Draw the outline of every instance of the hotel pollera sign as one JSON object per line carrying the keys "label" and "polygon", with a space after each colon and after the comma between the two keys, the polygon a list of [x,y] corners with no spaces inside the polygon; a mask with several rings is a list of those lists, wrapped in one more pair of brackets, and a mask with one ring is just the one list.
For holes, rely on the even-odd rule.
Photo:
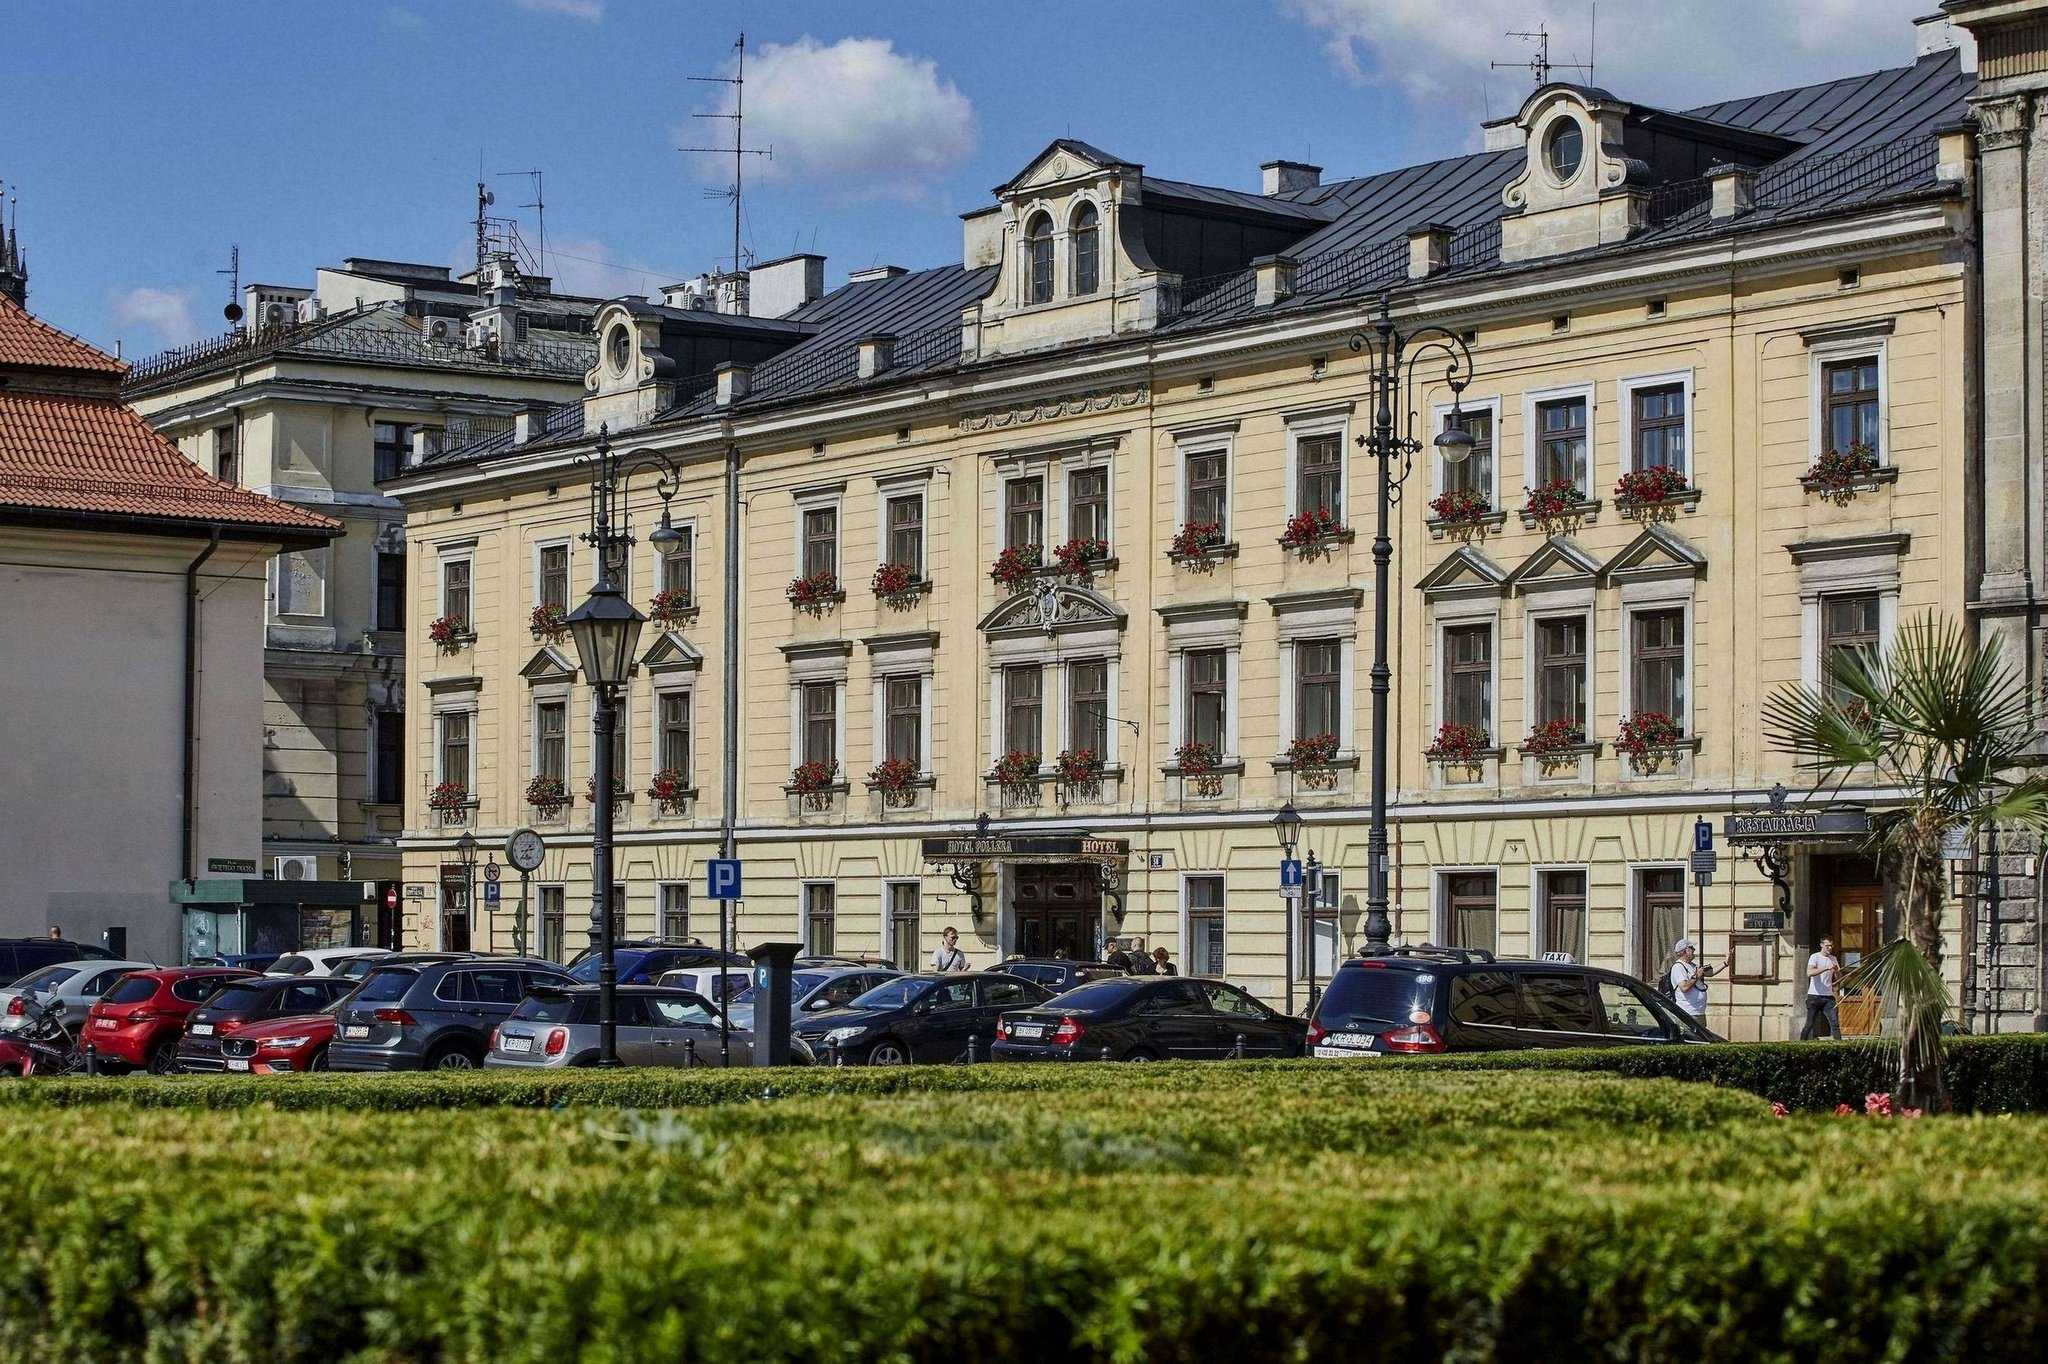
{"label": "hotel pollera sign", "polygon": [[956,837],[925,838],[922,842],[923,858],[931,862],[965,862],[995,860],[1080,860],[1127,859],[1130,851],[1129,840],[1070,835],[967,835]]}

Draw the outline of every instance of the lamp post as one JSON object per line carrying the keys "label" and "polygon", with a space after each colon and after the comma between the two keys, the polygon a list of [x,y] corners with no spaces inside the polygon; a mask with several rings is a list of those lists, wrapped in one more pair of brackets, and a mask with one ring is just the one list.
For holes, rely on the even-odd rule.
{"label": "lamp post", "polygon": [[[1293,805],[1289,801],[1284,803],[1271,822],[1283,854],[1283,862],[1293,859],[1303,821]],[[1284,922],[1284,967],[1286,1012],[1292,1015],[1294,970],[1292,955],[1293,949],[1294,914],[1292,902],[1284,885],[1282,891]]]}
{"label": "lamp post", "polygon": [[648,538],[665,555],[682,539],[671,523],[667,505],[678,487],[677,467],[665,457],[647,450],[620,457],[613,455],[606,428],[601,427],[594,452],[597,469],[591,486],[591,527],[583,538],[595,549],[596,580],[587,598],[566,619],[585,680],[593,687],[594,793],[592,855],[594,939],[600,953],[600,1031],[599,1066],[617,1066],[615,934],[611,905],[613,890],[614,792],[622,774],[614,772],[614,741],[619,721],[620,694],[632,670],[637,641],[645,619],[621,593],[612,576],[623,569],[634,539],[622,501],[631,472],[645,464],[660,471],[657,489],[663,501],[661,521]]}
{"label": "lamp post", "polygon": [[[463,871],[465,888],[462,906],[466,931],[462,950],[468,950],[471,945],[468,940],[474,923],[474,876],[479,844],[470,830],[466,829],[456,841],[455,848]],[[446,937],[445,923],[442,937]]]}
{"label": "lamp post", "polygon": [[[1457,401],[1473,374],[1469,348],[1456,332],[1430,323],[1403,334],[1392,323],[1390,294],[1381,293],[1378,316],[1369,329],[1351,335],[1349,347],[1367,356],[1373,407],[1372,429],[1356,441],[1378,464],[1374,574],[1374,658],[1371,672],[1372,720],[1371,808],[1365,953],[1378,954],[1389,950],[1392,928],[1388,912],[1387,754],[1390,671],[1387,659],[1391,555],[1390,510],[1425,443],[1415,435],[1414,372],[1423,359],[1433,356],[1445,363],[1444,379],[1453,393],[1453,408],[1443,430],[1434,437],[1435,450],[1450,464],[1461,463],[1471,452],[1475,441],[1463,428]],[[1405,398],[1406,417],[1398,432],[1395,423],[1396,398]]]}
{"label": "lamp post", "polygon": [[1321,883],[1322,869],[1312,849],[1307,855],[1302,887],[1303,903],[1307,911],[1306,940],[1303,945],[1307,966],[1307,987],[1306,1008],[1309,1016],[1313,1018],[1319,999],[1318,974],[1316,965],[1317,939],[1320,917]]}

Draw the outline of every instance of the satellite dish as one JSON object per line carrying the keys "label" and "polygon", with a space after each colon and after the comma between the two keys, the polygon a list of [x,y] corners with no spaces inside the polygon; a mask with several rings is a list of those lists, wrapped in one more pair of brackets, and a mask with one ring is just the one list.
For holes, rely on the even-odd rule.
{"label": "satellite dish", "polygon": [[487,190],[483,197],[483,201],[487,206],[495,204],[495,192]]}
{"label": "satellite dish", "polygon": [[244,315],[243,310],[239,304],[230,301],[223,310],[224,317],[230,324],[238,323]]}

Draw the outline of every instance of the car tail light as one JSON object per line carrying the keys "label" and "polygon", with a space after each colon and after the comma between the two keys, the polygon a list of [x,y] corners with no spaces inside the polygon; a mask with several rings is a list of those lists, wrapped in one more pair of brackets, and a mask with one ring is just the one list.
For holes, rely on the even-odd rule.
{"label": "car tail light", "polygon": [[491,1031],[489,1042],[489,1049],[495,1051],[500,1048],[500,1044],[501,1028],[494,1026]]}
{"label": "car tail light", "polygon": [[16,996],[9,1001],[6,1012],[11,1016],[22,1016],[25,1012],[25,1005],[22,996]]}
{"label": "car tail light", "polygon": [[1445,1045],[1439,1033],[1429,1023],[1419,1023],[1381,1033],[1381,1041],[1389,1051],[1409,1053],[1440,1052],[1445,1050]]}
{"label": "car tail light", "polygon": [[1310,1020],[1306,1036],[1306,1042],[1311,1045],[1320,1043],[1327,1034],[1327,1030],[1322,1027],[1318,1021]]}
{"label": "car tail light", "polygon": [[566,1049],[567,1035],[566,1029],[557,1027],[550,1030],[545,1043],[545,1054],[552,1056],[561,1054]]}
{"label": "car tail light", "polygon": [[1085,1027],[1074,1016],[1068,1015],[1062,1018],[1051,1040],[1057,1045],[1072,1045],[1078,1042],[1085,1032]]}
{"label": "car tail light", "polygon": [[129,1024],[148,1022],[156,1018],[157,1014],[153,1011],[146,1008],[139,1008],[128,1013],[122,1021]]}
{"label": "car tail light", "polygon": [[416,1025],[416,1020],[406,1010],[393,1008],[379,1008],[373,1013],[377,1021],[396,1024],[402,1027],[411,1027]]}
{"label": "car tail light", "polygon": [[995,1027],[994,1034],[996,1041],[1006,1041],[1010,1039],[1010,1026],[1007,1020],[999,1018]]}

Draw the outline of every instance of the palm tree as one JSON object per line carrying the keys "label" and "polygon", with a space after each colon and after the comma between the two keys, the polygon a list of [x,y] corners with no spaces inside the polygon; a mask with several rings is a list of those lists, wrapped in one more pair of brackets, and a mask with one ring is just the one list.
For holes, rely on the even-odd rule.
{"label": "palm tree", "polygon": [[1902,879],[1903,938],[1867,958],[1846,981],[1867,985],[1894,1007],[1900,1046],[1900,1099],[1911,1106],[1940,1107],[1944,1100],[1938,1035],[1949,1001],[1940,980],[1940,915],[1945,893],[1944,835],[1953,829],[1980,830],[1994,823],[2048,831],[2048,777],[2017,772],[2038,738],[2033,706],[2023,679],[2002,661],[1996,639],[1975,645],[1961,625],[1929,615],[1904,624],[1888,651],[1843,650],[1829,656],[1822,685],[1781,687],[1763,705],[1764,731],[1768,740],[1837,788],[1854,778],[1898,794],[1873,813],[1870,847],[1882,866]]}

